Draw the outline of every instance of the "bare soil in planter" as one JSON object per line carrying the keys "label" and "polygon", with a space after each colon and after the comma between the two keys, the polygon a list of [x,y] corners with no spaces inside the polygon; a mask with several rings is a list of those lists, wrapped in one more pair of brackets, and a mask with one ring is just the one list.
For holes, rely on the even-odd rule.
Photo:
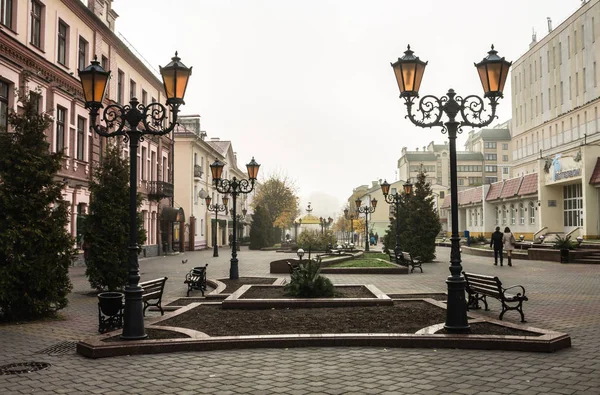
{"label": "bare soil in planter", "polygon": [[[241,295],[240,299],[276,299],[295,298],[292,296],[288,296],[284,294],[283,286],[278,287],[251,287]],[[376,298],[365,286],[349,286],[347,287],[336,287],[334,298]]]}
{"label": "bare soil in planter", "polygon": [[272,277],[270,278],[248,277],[241,277],[235,280],[227,279],[221,279],[217,280],[227,285],[225,289],[222,293],[233,293],[238,290],[241,286],[249,284],[273,284],[277,279]]}

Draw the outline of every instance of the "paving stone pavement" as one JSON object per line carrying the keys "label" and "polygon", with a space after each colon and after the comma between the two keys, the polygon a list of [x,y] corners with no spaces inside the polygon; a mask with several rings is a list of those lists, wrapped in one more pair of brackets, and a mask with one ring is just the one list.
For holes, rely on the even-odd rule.
{"label": "paving stone pavement", "polygon": [[[587,265],[515,260],[513,267],[492,266],[492,259],[462,255],[464,271],[498,275],[505,285],[523,284],[530,299],[524,306],[527,325],[569,333],[572,338],[572,348],[549,354],[518,352],[439,349],[329,348],[267,349],[177,353],[120,357],[91,360],[71,352],[61,355],[49,355],[38,352],[64,341],[73,342],[97,334],[97,298],[92,294],[82,266],[69,270],[74,287],[69,306],[61,314],[61,319],[0,326],[0,365],[31,361],[51,363],[51,368],[26,374],[0,376],[0,394],[238,394],[423,394],[427,395],[444,394],[600,394],[600,265]],[[169,277],[165,290],[165,302],[185,296],[184,275],[194,266],[208,264],[208,278],[226,278],[229,272],[229,249],[223,248],[218,258],[212,258],[212,250],[189,252],[175,256],[144,259],[140,261],[142,281],[164,276]],[[410,293],[445,292],[448,273],[449,248],[439,248],[437,262],[424,264],[424,272],[405,275],[328,275],[335,284],[374,284],[386,293]],[[243,248],[239,255],[241,276],[278,277],[268,274],[268,262],[284,257],[282,253],[251,251]],[[497,318],[500,310],[499,301],[490,301],[491,311],[482,313]],[[507,312],[505,321],[520,324],[517,312]],[[149,318],[160,313],[150,313]]]}

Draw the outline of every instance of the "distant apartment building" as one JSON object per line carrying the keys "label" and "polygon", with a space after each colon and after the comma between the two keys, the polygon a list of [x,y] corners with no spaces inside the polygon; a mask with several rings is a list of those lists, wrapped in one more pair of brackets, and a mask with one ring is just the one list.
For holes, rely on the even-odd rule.
{"label": "distant apartment building", "polygon": [[488,128],[469,132],[465,146],[466,151],[473,152],[477,152],[483,154],[483,184],[490,184],[502,180],[510,178],[511,172],[510,172],[512,160],[511,141],[511,136],[509,127],[510,121],[497,126],[493,128]]}
{"label": "distant apartment building", "polygon": [[[548,17],[548,34],[538,42],[534,35],[527,52],[513,63],[511,72],[512,116],[509,168],[510,178],[492,185],[481,193],[462,191],[473,198],[459,197],[459,229],[470,229],[471,217],[479,211],[484,223],[474,221],[472,227],[488,235],[496,225],[510,227],[516,233],[522,233],[527,238],[537,238],[543,234],[560,234],[590,238],[600,238],[600,199],[598,191],[600,184],[600,121],[598,112],[600,105],[599,69],[597,65],[600,52],[600,0],[582,2],[576,11],[554,29]],[[449,201],[443,205],[449,208]]]}
{"label": "distant apartment building", "polygon": [[[79,245],[82,220],[88,212],[90,200],[89,183],[107,145],[115,143],[117,139],[100,137],[90,129],[89,111],[85,108],[77,71],[89,65],[95,55],[104,68],[112,72],[105,101],[109,103],[127,104],[130,98],[135,97],[143,104],[164,101],[163,84],[156,74],[113,31],[118,14],[112,9],[112,0],[37,0],[1,0],[0,20],[0,127],[9,129],[7,116],[10,109],[18,111],[19,106],[15,91],[27,89],[37,96],[40,111],[49,112],[55,119],[46,133],[51,152],[63,151],[65,155],[58,177],[65,182],[63,196],[70,206],[71,218],[68,226],[72,235]],[[161,220],[161,207],[169,207],[172,203],[172,144],[169,135],[158,138],[148,138],[141,142],[137,153],[138,167],[137,179],[139,191],[144,197],[141,208],[147,239],[142,253],[147,256],[159,254],[163,242],[172,243],[168,224]],[[127,144],[123,144],[124,152],[128,157]]]}

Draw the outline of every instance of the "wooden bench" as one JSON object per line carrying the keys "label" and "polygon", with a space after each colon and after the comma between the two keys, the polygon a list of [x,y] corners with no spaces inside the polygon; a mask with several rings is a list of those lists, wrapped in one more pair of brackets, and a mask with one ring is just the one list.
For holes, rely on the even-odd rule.
{"label": "wooden bench", "polygon": [[410,252],[404,252],[403,250],[399,256],[399,263],[409,267],[411,267],[411,273],[417,268],[421,270],[421,273],[423,273],[422,264],[420,257],[415,257],[414,260]]}
{"label": "wooden bench", "polygon": [[152,306],[157,307],[160,311],[162,316],[165,314],[161,305],[163,292],[167,277],[166,277],[156,279],[143,282],[139,284],[143,289],[142,297],[142,301],[144,302],[143,314],[145,317],[145,312],[148,307]]}
{"label": "wooden bench", "polygon": [[189,297],[190,292],[193,290],[200,290],[203,297],[207,287],[206,272],[207,264],[203,267],[195,267],[187,274],[184,283],[188,285],[187,296]]}
{"label": "wooden bench", "polygon": [[387,253],[389,257],[389,261],[392,263],[398,263],[398,260],[394,250],[388,248]]}
{"label": "wooden bench", "polygon": [[[466,290],[468,294],[467,309],[480,309],[479,301],[483,301],[485,305],[485,310],[488,311],[487,296],[491,297],[499,300],[502,304],[502,311],[498,319],[502,320],[504,313],[509,310],[517,310],[521,316],[521,322],[525,322],[522,306],[523,301],[529,300],[525,295],[525,290],[523,286],[519,285],[512,286],[504,289],[501,282],[497,277],[463,272],[466,282]],[[508,293],[507,290],[516,288],[520,288],[521,292],[514,294]]]}

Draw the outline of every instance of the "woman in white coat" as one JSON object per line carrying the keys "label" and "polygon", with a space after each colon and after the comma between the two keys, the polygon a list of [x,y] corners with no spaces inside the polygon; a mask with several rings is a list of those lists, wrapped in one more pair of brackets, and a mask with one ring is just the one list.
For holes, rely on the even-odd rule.
{"label": "woman in white coat", "polygon": [[509,227],[505,227],[503,237],[503,249],[507,252],[508,266],[512,266],[511,255],[512,257],[512,250],[514,250],[515,239]]}

